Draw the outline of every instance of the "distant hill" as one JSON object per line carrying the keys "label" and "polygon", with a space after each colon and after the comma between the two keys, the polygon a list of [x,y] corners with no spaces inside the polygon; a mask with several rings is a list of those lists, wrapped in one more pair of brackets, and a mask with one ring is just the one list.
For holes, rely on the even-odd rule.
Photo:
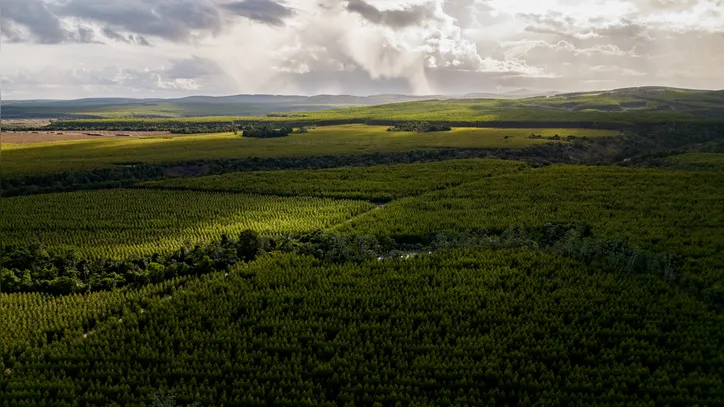
{"label": "distant hill", "polygon": [[379,95],[364,97],[348,95],[324,95],[308,96],[286,95],[260,95],[237,95],[217,97],[205,96],[193,96],[175,99],[92,98],[73,100],[46,100],[12,101],[5,102],[2,113],[4,118],[121,118],[144,117],[163,118],[205,116],[243,116],[264,115],[271,112],[290,112],[323,110],[357,106],[366,106],[400,102],[419,101],[440,98],[440,96]]}
{"label": "distant hill", "polygon": [[301,113],[295,114],[299,119],[320,120],[355,120],[359,122],[385,123],[390,121],[419,120],[472,125],[525,126],[544,125],[557,126],[563,123],[574,123],[587,126],[604,126],[616,128],[622,125],[642,123],[683,122],[724,119],[724,91],[679,89],[660,87],[643,87],[587,92],[582,92],[519,98],[491,98],[486,94],[473,94],[466,97],[446,100],[417,101],[376,106]]}
{"label": "distant hill", "polygon": [[[338,95],[323,94],[312,96],[257,94],[246,94],[216,97],[210,96],[193,96],[175,99],[150,98],[146,99],[120,98],[89,98],[73,100],[41,100],[7,101],[3,107],[3,117],[8,119],[29,118],[124,118],[140,117],[163,118],[205,116],[246,116],[263,115],[273,112],[292,112],[324,110],[358,106],[366,106],[405,102],[455,98],[470,99],[509,99],[523,95],[491,94],[472,94],[461,96],[428,95],[422,96],[395,94],[384,94],[368,96]],[[525,96],[530,96],[530,91],[525,91]]]}
{"label": "distant hill", "polygon": [[689,114],[695,117],[724,118],[724,92],[720,91],[684,89],[661,87],[639,87],[637,88],[625,88],[606,91],[571,93],[542,98],[522,99],[521,103],[545,108],[560,109],[566,109],[570,111],[621,111],[661,112],[674,111]]}
{"label": "distant hill", "polygon": [[[44,100],[10,101],[4,103],[2,113],[4,118],[10,119],[25,118],[167,118],[209,116],[262,116],[273,112],[284,113],[310,112],[355,107],[382,105],[395,103],[446,100],[463,104],[476,103],[470,107],[480,113],[487,110],[493,113],[500,109],[523,111],[534,110],[538,113],[547,111],[570,112],[675,112],[694,117],[724,118],[724,91],[695,90],[660,87],[638,87],[599,91],[569,93],[539,92],[523,89],[500,93],[473,93],[460,96],[431,95],[421,96],[390,94],[367,96],[339,95],[317,95],[313,96],[257,94],[214,97],[208,96],[193,96],[175,99],[92,98],[73,100]],[[428,107],[416,106],[424,109]]]}

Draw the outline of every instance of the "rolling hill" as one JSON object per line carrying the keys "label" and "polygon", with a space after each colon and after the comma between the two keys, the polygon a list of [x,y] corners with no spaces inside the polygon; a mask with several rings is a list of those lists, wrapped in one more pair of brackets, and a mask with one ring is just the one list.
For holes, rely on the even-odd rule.
{"label": "rolling hill", "polygon": [[360,117],[373,120],[383,113],[387,119],[390,112],[404,120],[486,120],[492,117],[498,120],[534,120],[539,116],[560,121],[589,120],[592,113],[625,113],[619,116],[607,116],[604,120],[625,122],[632,121],[631,116],[640,117],[651,115],[653,119],[709,118],[718,119],[724,118],[724,91],[696,90],[659,87],[641,87],[601,91],[555,94],[551,92],[531,97],[532,91],[524,89],[506,94],[479,93],[453,97],[439,95],[417,96],[393,94],[368,96],[332,95],[299,96],[265,95],[238,95],[218,97],[196,96],[174,99],[95,98],[64,101],[52,100],[8,101],[3,107],[3,117],[7,119],[32,118],[78,119],[107,118],[167,118],[217,116],[262,116],[274,113],[303,117],[332,119]]}
{"label": "rolling hill", "polygon": [[[245,116],[264,115],[271,112],[292,112],[326,110],[357,106],[367,106],[393,103],[453,98],[452,96],[434,95],[419,96],[395,94],[384,94],[368,96],[338,95],[323,94],[311,96],[254,94],[241,94],[221,97],[203,96],[192,96],[175,99],[148,98],[144,99],[122,98],[88,98],[73,100],[35,100],[7,101],[3,107],[3,116],[8,119],[39,118],[161,118],[211,116]],[[463,99],[505,99],[526,97],[542,94],[522,89],[516,92],[505,94],[471,94],[454,97]]]}

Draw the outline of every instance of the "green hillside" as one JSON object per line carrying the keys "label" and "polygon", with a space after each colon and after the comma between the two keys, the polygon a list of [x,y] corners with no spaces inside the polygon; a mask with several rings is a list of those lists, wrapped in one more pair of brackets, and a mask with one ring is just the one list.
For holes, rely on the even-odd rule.
{"label": "green hillside", "polygon": [[[361,123],[367,121],[377,121],[384,125],[392,122],[428,120],[464,124],[506,123],[582,123],[615,126],[648,123],[708,119],[715,120],[724,118],[724,94],[720,92],[649,87],[585,93],[576,93],[518,99],[477,99],[436,96],[426,97],[380,95],[366,98],[340,96],[290,97],[262,97],[192,98],[186,100],[112,101],[101,104],[58,102],[53,104],[33,103],[12,103],[3,109],[7,117],[21,116],[24,109],[30,112],[27,117],[64,117],[87,118],[80,122],[87,128],[109,128],[124,129],[142,124],[169,129],[182,123],[205,123],[222,122],[228,127],[229,122],[272,121],[290,121],[302,123],[336,122]],[[109,119],[100,121],[86,119],[92,117]],[[138,118],[154,118],[139,121]],[[74,127],[70,124],[64,128]]]}
{"label": "green hillside", "polygon": [[636,88],[603,92],[563,95],[510,100],[494,99],[464,100],[444,100],[400,103],[369,107],[360,107],[330,111],[290,114],[291,117],[325,120],[348,118],[371,120],[421,120],[470,123],[475,122],[573,122],[626,124],[649,123],[665,121],[693,120],[698,118],[719,119],[724,118],[724,96],[719,92],[682,90],[663,88]]}

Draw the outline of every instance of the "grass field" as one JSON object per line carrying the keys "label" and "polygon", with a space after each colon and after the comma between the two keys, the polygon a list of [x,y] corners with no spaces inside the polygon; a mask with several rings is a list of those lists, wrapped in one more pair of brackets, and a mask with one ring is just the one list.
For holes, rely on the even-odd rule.
{"label": "grass field", "polygon": [[347,167],[317,170],[293,170],[242,172],[211,176],[173,179],[140,183],[142,187],[212,191],[239,192],[254,194],[304,196],[363,199],[378,201],[387,201],[398,198],[416,195],[473,181],[501,174],[515,172],[528,166],[524,162],[492,159],[472,159],[414,164],[384,165],[365,167]]}
{"label": "grass field", "polygon": [[580,129],[528,129],[455,128],[451,132],[427,133],[388,132],[385,126],[345,125],[317,127],[306,134],[293,134],[287,137],[271,139],[246,138],[228,133],[221,134],[145,139],[133,139],[89,140],[23,145],[9,145],[3,147],[3,171],[8,176],[14,176],[109,167],[119,163],[137,162],[154,163],[225,158],[303,156],[407,151],[449,147],[486,148],[516,148],[551,142],[544,140],[526,138],[532,133],[552,136],[556,134],[593,137],[614,136],[619,132],[604,130]]}
{"label": "grass field", "polygon": [[79,255],[124,258],[130,255],[146,255],[179,249],[187,240],[193,243],[217,239],[223,234],[234,235],[247,228],[267,234],[295,233],[330,227],[373,208],[373,204],[362,201],[349,201],[315,198],[292,198],[183,191],[116,189],[10,198],[3,198],[3,215],[0,219],[0,244],[28,245],[34,243],[42,243],[52,249],[75,250]]}
{"label": "grass field", "polygon": [[300,113],[295,116],[291,114],[288,116],[313,120],[340,120],[344,119],[402,121],[437,121],[459,123],[514,122],[562,122],[605,123],[623,125],[664,121],[692,119],[696,117],[686,112],[662,112],[652,111],[646,112],[608,111],[592,110],[570,111],[566,108],[557,108],[546,104],[556,102],[543,98],[526,100],[449,100],[399,103],[368,107],[357,107],[345,109]]}

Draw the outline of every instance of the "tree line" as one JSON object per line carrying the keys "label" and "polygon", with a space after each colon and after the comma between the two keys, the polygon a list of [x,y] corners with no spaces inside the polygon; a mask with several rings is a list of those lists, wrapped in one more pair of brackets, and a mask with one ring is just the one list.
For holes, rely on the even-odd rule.
{"label": "tree line", "polygon": [[500,233],[485,231],[441,231],[429,239],[420,237],[417,243],[406,243],[392,238],[361,234],[343,235],[318,230],[301,234],[289,234],[279,237],[263,236],[253,230],[245,230],[234,238],[224,235],[220,240],[192,245],[189,243],[171,253],[117,260],[105,258],[81,259],[73,251],[55,252],[37,244],[26,247],[0,246],[0,292],[41,292],[59,295],[84,292],[104,291],[127,286],[139,287],[180,276],[199,275],[228,269],[238,263],[252,261],[263,253],[274,252],[293,253],[312,256],[320,260],[333,263],[362,262],[377,259],[396,259],[449,249],[504,249],[521,248],[555,254],[574,259],[597,269],[630,273],[658,275],[670,282],[676,277],[674,272],[678,259],[670,253],[651,251],[637,247],[626,240],[601,238],[592,235],[590,227],[573,224],[548,224],[539,228],[511,227]]}
{"label": "tree line", "polygon": [[404,132],[416,132],[418,133],[435,132],[451,131],[452,129],[449,125],[433,123],[424,121],[425,122],[409,122],[401,123],[387,129],[387,131]]}

